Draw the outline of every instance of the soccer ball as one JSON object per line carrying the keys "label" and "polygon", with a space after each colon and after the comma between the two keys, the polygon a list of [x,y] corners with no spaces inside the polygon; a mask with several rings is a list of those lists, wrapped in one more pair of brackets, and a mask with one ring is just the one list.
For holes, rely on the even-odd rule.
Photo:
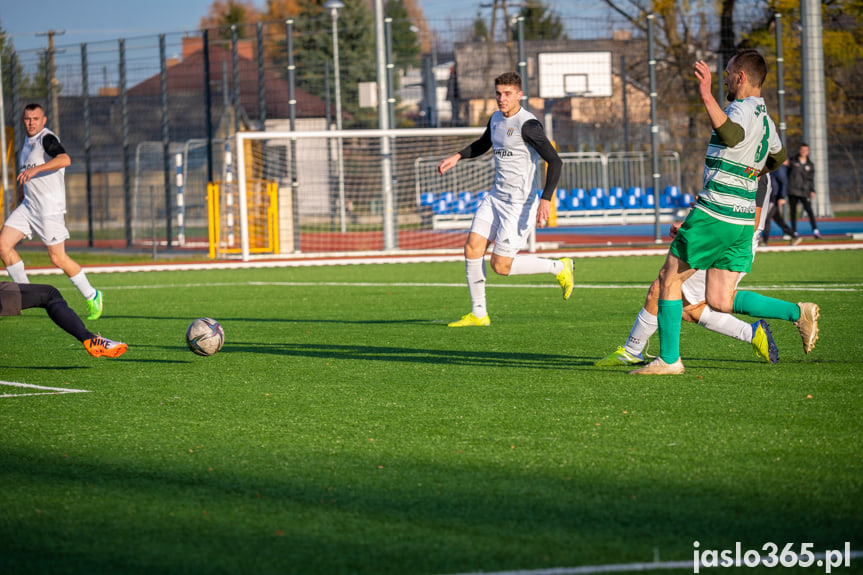
{"label": "soccer ball", "polygon": [[186,341],[189,348],[193,353],[202,356],[211,356],[218,352],[222,347],[224,340],[224,333],[222,328],[216,320],[209,318],[198,318],[191,323],[186,332]]}

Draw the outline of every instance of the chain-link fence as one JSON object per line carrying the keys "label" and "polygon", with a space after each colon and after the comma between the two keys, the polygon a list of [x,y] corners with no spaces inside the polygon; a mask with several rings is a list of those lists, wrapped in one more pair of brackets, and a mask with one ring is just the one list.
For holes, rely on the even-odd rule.
{"label": "chain-link fence", "polygon": [[[318,130],[336,126],[335,110],[341,108],[344,129],[378,127],[374,58],[371,20],[338,19],[341,82],[336,82],[333,54],[333,20],[322,10],[317,17],[240,26],[224,34],[211,30],[133,38],[20,53],[3,60],[6,123],[15,127],[14,149],[21,146],[20,119],[26,103],[41,103],[73,161],[67,171],[68,223],[75,239],[86,239],[93,245],[111,240],[132,245],[144,240],[176,245],[178,237],[176,155],[185,152],[186,226],[193,230],[203,227],[207,182],[221,179],[223,140],[239,130]],[[394,45],[395,79],[393,120],[396,127],[482,126],[495,108],[493,78],[501,73],[517,69],[524,77],[525,105],[538,116],[561,151],[609,154],[651,151],[650,81],[645,26],[611,13],[601,18],[564,20],[565,39],[519,40],[515,24],[506,35],[500,25],[493,41],[476,39],[475,20],[448,19],[420,37],[423,55],[403,59]],[[669,47],[661,42],[657,45],[656,122],[660,153],[679,157],[676,186],[685,193],[698,192],[709,130],[704,110],[693,103],[694,78]],[[860,84],[840,81],[852,77],[859,64],[839,70],[828,68],[827,88],[843,97],[828,98],[828,157],[813,160],[829,165],[829,192],[832,202],[860,204],[863,139]],[[784,102],[788,149],[794,151],[802,138],[800,74],[790,72],[788,63],[800,56],[787,47]],[[777,45],[766,43],[763,49],[771,70],[763,92],[771,115],[778,114]],[[721,59],[708,48],[718,44],[717,30],[708,29],[685,61],[704,58],[719,72]],[[568,64],[596,54],[604,55],[596,69],[569,69]],[[559,71],[545,61],[553,54],[568,55]],[[317,159],[321,170],[334,173],[326,154]],[[14,194],[4,194],[4,214],[13,207]],[[292,69],[288,56],[289,35],[293,50]],[[788,24],[785,36],[801,33]],[[561,91],[548,91],[556,81]]]}

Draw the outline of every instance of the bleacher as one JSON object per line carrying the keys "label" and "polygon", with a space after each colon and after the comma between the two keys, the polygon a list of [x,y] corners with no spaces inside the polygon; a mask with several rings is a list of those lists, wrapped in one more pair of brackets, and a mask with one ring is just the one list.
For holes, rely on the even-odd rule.
{"label": "bleacher", "polygon": [[[654,222],[657,215],[653,188],[628,187],[612,187],[607,190],[597,187],[587,190],[583,188],[557,189],[554,198],[557,227],[581,225],[644,223]],[[457,192],[445,191],[438,193],[427,192],[419,195],[419,206],[421,211],[431,212],[433,229],[467,229],[479,204],[490,191],[463,191]],[[659,197],[659,207],[660,221],[667,223],[683,217],[694,199],[691,194],[680,192],[677,186],[666,186]]]}

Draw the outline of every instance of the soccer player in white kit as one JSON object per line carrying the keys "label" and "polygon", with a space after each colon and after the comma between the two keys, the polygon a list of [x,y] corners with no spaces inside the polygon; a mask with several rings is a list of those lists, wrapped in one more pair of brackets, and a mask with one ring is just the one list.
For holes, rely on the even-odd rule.
{"label": "soccer player in white kit", "polygon": [[[570,297],[573,287],[573,265],[570,257],[558,260],[518,254],[526,243],[535,225],[543,228],[551,213],[551,202],[561,172],[562,162],[546,136],[542,126],[533,114],[521,107],[522,92],[520,75],[509,71],[495,78],[495,91],[499,110],[493,113],[482,136],[460,152],[446,158],[439,163],[438,172],[442,175],[455,166],[461,158],[476,158],[493,148],[495,167],[495,178],[491,192],[482,200],[473,219],[464,250],[466,262],[466,277],[472,304],[472,311],[448,326],[453,327],[489,326],[490,320],[486,307],[486,276],[484,256],[489,246],[494,243],[490,263],[493,270],[499,275],[519,275],[545,273],[554,275],[562,288],[565,301]],[[534,180],[539,156],[548,164],[545,184],[539,200],[534,189]]]}
{"label": "soccer player in white kit", "polygon": [[30,104],[25,107],[23,121],[27,137],[21,152],[17,179],[19,206],[12,212],[0,231],[0,256],[12,281],[21,284],[29,283],[24,264],[14,247],[25,237],[31,240],[33,231],[41,238],[47,249],[52,263],[67,275],[86,300],[88,314],[87,319],[98,319],[102,313],[102,292],[93,288],[82,269],[65,251],[65,242],[70,236],[65,224],[66,201],[65,180],[65,168],[71,164],[71,160],[55,134],[45,127],[47,120],[43,108],[38,104]]}

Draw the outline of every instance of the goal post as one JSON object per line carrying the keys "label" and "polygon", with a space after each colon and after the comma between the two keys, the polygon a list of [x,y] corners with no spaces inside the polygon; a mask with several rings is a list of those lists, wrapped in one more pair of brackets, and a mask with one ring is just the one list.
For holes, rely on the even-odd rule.
{"label": "goal post", "polygon": [[[236,188],[239,226],[239,253],[244,261],[256,256],[250,248],[250,221],[247,190],[253,180],[273,181],[277,184],[279,254],[312,254],[377,253],[460,249],[464,242],[463,232],[467,230],[480,193],[490,190],[493,180],[493,160],[490,154],[474,160],[464,160],[443,176],[437,175],[437,165],[444,158],[459,151],[482,134],[484,128],[435,128],[425,129],[237,132],[235,139]],[[391,174],[391,186],[382,181],[385,174]]]}

